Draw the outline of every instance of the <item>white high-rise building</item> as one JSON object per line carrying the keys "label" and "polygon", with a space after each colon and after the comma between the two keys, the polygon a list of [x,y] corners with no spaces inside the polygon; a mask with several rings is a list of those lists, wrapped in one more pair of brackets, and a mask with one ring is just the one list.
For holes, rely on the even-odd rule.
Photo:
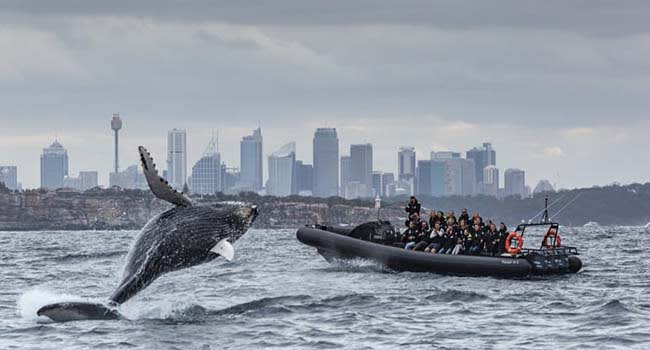
{"label": "white high-rise building", "polygon": [[504,184],[505,196],[510,196],[517,195],[523,198],[526,196],[525,173],[523,170],[517,169],[506,169],[504,175]]}
{"label": "white high-rise building", "polygon": [[214,195],[215,193],[223,191],[222,167],[220,154],[218,151],[218,144],[217,139],[213,136],[200,160],[196,162],[192,168],[191,183],[191,191],[195,194]]}
{"label": "white high-rise building", "polygon": [[267,194],[275,196],[288,196],[297,193],[296,188],[296,167],[295,142],[290,142],[279,149],[268,157],[268,161],[269,177],[267,183]]}
{"label": "white high-rise building", "polygon": [[[432,191],[436,196],[440,192],[444,192],[444,195],[449,196],[455,195],[462,196],[474,195],[476,192],[476,186],[474,162],[472,159],[464,159],[460,157],[460,153],[456,152],[444,151],[446,152],[431,152],[432,168]],[[442,174],[444,174],[444,186],[438,186],[440,181],[438,178]],[[444,166],[438,166],[443,162]],[[440,191],[439,187],[442,187],[443,191]]]}
{"label": "white high-rise building", "polygon": [[335,128],[318,128],[314,134],[313,143],[313,167],[314,195],[318,197],[323,197],[336,196],[339,191],[339,140]]}
{"label": "white high-rise building", "polygon": [[493,196],[497,196],[499,187],[499,170],[496,166],[490,165],[483,168],[483,181],[479,183],[482,187],[480,192],[483,194]]}
{"label": "white high-rise building", "polygon": [[168,132],[168,144],[167,151],[168,149],[167,166],[167,179],[170,185],[176,189],[181,191],[187,180],[187,149],[186,130],[182,129],[173,129]]}
{"label": "white high-rise building", "polygon": [[17,178],[17,166],[0,166],[0,182],[4,183],[6,187],[12,190],[15,190],[19,188]]}
{"label": "white high-rise building", "polygon": [[52,189],[60,188],[64,186],[64,179],[68,174],[68,154],[66,149],[56,140],[52,145],[44,149],[40,159],[41,169],[41,188]]}
{"label": "white high-rise building", "polygon": [[262,188],[263,182],[262,154],[263,150],[263,140],[261,132],[261,128],[256,128],[251,135],[244,136],[240,142],[240,178],[239,187],[246,190],[257,192]]}

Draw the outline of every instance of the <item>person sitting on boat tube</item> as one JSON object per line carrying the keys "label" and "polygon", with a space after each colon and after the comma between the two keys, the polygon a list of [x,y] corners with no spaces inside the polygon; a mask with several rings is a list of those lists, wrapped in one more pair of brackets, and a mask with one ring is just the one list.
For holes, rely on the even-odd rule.
{"label": "person sitting on boat tube", "polygon": [[455,244],[453,249],[450,254],[455,255],[457,255],[463,253],[467,236],[469,236],[469,229],[461,230],[459,228],[454,236],[455,240]]}
{"label": "person sitting on boat tube", "polygon": [[430,241],[429,245],[425,248],[424,252],[429,252],[435,254],[440,251],[443,245],[443,238],[446,232],[442,229],[440,221],[436,221],[432,230],[429,235],[429,241]]}
{"label": "person sitting on boat tube", "polygon": [[499,234],[494,223],[489,221],[487,230],[484,235],[485,245],[485,252],[487,255],[494,256],[498,254],[498,250]]}
{"label": "person sitting on boat tube", "polygon": [[417,240],[419,234],[419,230],[415,221],[410,221],[409,226],[404,232],[402,236],[402,243],[406,243],[405,244],[404,248],[409,250],[413,248],[417,242],[416,240]]}
{"label": "person sitting on boat tube", "polygon": [[506,239],[509,234],[507,227],[502,221],[499,226],[498,233],[498,241],[496,242],[498,249],[498,255],[501,255],[505,253],[505,249]]}
{"label": "person sitting on boat tube", "polygon": [[417,239],[417,243],[413,248],[413,250],[418,251],[424,251],[426,247],[428,247],[431,242],[430,239],[431,228],[428,225],[427,221],[421,221],[420,223],[418,235]]}
{"label": "person sitting on boat tube", "polygon": [[465,220],[466,223],[470,223],[471,221],[468,212],[467,208],[463,208],[462,207],[460,216],[458,217],[458,221]]}

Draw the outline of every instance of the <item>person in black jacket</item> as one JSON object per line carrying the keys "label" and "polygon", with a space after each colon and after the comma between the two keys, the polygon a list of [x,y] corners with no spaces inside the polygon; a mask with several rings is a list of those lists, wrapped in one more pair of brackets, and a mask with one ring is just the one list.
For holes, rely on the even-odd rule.
{"label": "person in black jacket", "polygon": [[424,251],[426,247],[431,243],[430,239],[431,227],[430,229],[426,221],[421,221],[420,224],[420,230],[418,236],[416,237],[416,241],[418,242],[413,248],[413,250],[420,251]]}
{"label": "person in black jacket", "polygon": [[418,237],[420,233],[419,234],[419,229],[414,221],[409,222],[409,226],[404,232],[402,236],[402,243],[406,244],[405,245],[404,248],[409,250],[413,248],[417,242]]}
{"label": "person in black jacket", "polygon": [[484,253],[488,255],[493,256],[497,255],[498,253],[499,234],[494,223],[490,222],[488,226],[487,230],[484,235],[485,248]]}
{"label": "person in black jacket", "polygon": [[496,242],[498,255],[504,254],[505,250],[506,239],[509,234],[506,226],[502,221],[499,226],[498,233],[498,241]]}
{"label": "person in black jacket", "polygon": [[459,217],[458,216],[458,221],[464,220],[466,223],[467,224],[472,224],[473,222],[474,221],[470,221],[470,216],[469,218],[468,210],[465,208],[463,208]]}
{"label": "person in black jacket", "polygon": [[411,196],[409,201],[406,207],[405,206],[405,211],[407,212],[409,217],[410,217],[414,214],[418,214],[419,215],[421,210],[421,206],[419,202],[417,200],[415,196]]}

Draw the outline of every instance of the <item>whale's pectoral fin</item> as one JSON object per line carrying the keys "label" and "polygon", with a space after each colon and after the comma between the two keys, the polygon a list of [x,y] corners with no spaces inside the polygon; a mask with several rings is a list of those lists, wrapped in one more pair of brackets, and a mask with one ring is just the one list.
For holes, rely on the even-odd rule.
{"label": "whale's pectoral fin", "polygon": [[159,175],[152,158],[149,152],[143,146],[139,146],[138,148],[140,155],[141,162],[144,174],[150,189],[155,196],[178,206],[191,206],[192,202],[188,196],[181,192],[177,191],[169,185],[167,181]]}
{"label": "whale's pectoral fin", "polygon": [[119,319],[123,318],[119,312],[113,307],[99,303],[77,302],[61,302],[42,306],[37,312],[37,316],[44,316],[49,318],[55,322],[63,322],[81,320],[106,320]]}
{"label": "whale's pectoral fin", "polygon": [[210,251],[224,257],[226,260],[231,261],[234,259],[234,255],[235,251],[234,248],[231,243],[228,242],[227,239],[223,239],[217,243]]}

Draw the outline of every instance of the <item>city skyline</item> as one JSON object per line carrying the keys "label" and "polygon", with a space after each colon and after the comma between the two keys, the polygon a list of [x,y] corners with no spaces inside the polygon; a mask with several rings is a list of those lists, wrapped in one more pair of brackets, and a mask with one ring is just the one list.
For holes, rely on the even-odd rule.
{"label": "city skyline", "polygon": [[[414,147],[406,146],[402,144],[394,151],[393,157],[397,156],[396,162],[393,164],[385,168],[378,168],[373,162],[371,172],[378,171],[384,173],[398,174],[399,170],[399,154],[406,149],[413,149],[416,155],[417,162],[424,161],[435,160],[434,154],[442,155],[443,158],[449,157],[458,158],[464,161],[472,160],[472,165],[468,164],[464,166],[469,168],[474,169],[474,160],[461,157],[461,154],[469,156],[471,152],[474,152],[480,149],[475,146],[469,145],[465,147],[466,151],[459,150],[449,151],[430,151],[431,155],[431,159],[421,157],[423,151],[416,151]],[[182,158],[188,163],[187,167],[185,180],[186,182],[191,178],[189,169],[191,165],[201,160],[202,156],[191,150],[187,150],[188,146],[183,146],[184,148],[182,153],[184,153]],[[472,177],[472,180],[462,180],[471,183],[476,182],[475,187],[470,190],[452,190],[448,191],[447,195],[454,194],[482,193],[484,192],[479,181]],[[181,133],[183,136],[183,143],[190,143],[190,141],[194,141],[191,136],[188,136],[186,129],[178,129],[174,128],[170,130],[167,130],[168,142],[171,134],[176,133]],[[534,180],[529,180],[524,184],[529,187],[534,187],[540,181],[548,181],[557,189],[559,189],[556,182],[551,178],[537,178],[533,176]],[[497,175],[501,174],[498,183],[505,183],[505,170],[512,168],[517,170],[517,166],[509,166],[501,165],[501,166],[496,167],[502,171],[497,171]],[[368,142],[359,145],[358,141],[349,141],[348,146],[351,151],[354,147],[369,146],[372,159],[372,150],[376,145]],[[79,173],[84,173],[97,170],[87,167],[81,166],[73,167],[74,160],[70,161],[72,169],[87,169],[85,170],[71,170],[70,174]],[[244,135],[240,138],[240,143],[244,140],[259,137],[259,141],[255,142],[261,142],[261,128],[258,127],[253,134],[248,136]],[[103,178],[107,181],[101,181],[97,180],[98,185],[105,187],[109,185],[108,174],[104,174],[100,171],[96,171],[100,174],[98,177],[99,179]],[[239,168],[240,164],[236,162],[230,162],[225,158],[221,156],[221,152],[219,152],[220,160],[229,167]],[[313,166],[313,161],[309,158],[301,158],[296,155],[296,161]],[[487,147],[492,154],[491,158],[494,158],[494,148],[490,142],[483,142],[481,147],[485,148]],[[268,167],[268,159],[274,152],[269,153],[262,153],[263,162],[264,166],[262,168]],[[24,188],[36,188],[40,186],[37,186],[32,187],[21,181],[21,176],[18,176],[18,183]],[[342,185],[343,178],[339,175],[339,185],[341,185],[339,195],[344,196],[345,189]],[[342,162],[344,157],[350,157],[349,155],[339,154],[339,161]],[[268,172],[263,177],[262,184],[264,185],[268,179]],[[417,193],[416,184],[414,183],[413,193]],[[529,178],[530,174],[525,168],[526,173],[526,177]],[[115,165],[114,160],[111,160],[111,168]],[[0,163],[0,165],[7,166],[12,166],[12,164],[6,164]],[[296,147],[296,154],[303,154],[307,152],[298,152]],[[339,150],[342,147],[343,143],[339,142]],[[126,167],[133,167],[133,164],[127,164]],[[169,155],[169,143],[167,145],[168,157]],[[490,166],[494,163],[494,159],[491,160]],[[58,137],[54,143],[58,143],[59,138]],[[241,153],[236,157],[241,159]],[[179,191],[182,187],[182,185],[178,185]],[[295,145],[295,141],[291,141],[289,142]],[[66,175],[67,178],[74,179],[70,176]],[[379,162],[385,164],[391,162]],[[372,181],[372,175],[370,175],[370,181]],[[120,151],[120,158],[122,151]],[[500,155],[504,155],[501,152]],[[371,164],[373,161],[371,158]],[[258,190],[262,188],[261,186]]]}

